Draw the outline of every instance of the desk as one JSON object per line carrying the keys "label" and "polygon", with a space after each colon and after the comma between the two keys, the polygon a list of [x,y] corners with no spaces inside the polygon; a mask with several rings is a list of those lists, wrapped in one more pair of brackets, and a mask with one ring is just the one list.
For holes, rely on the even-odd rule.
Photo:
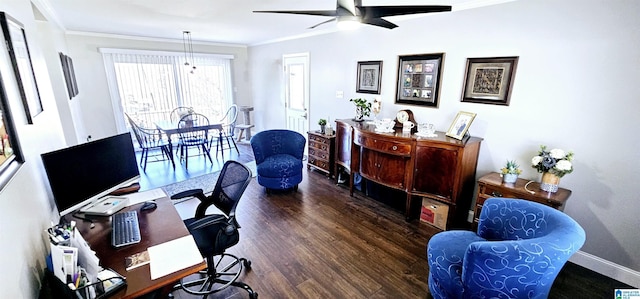
{"label": "desk", "polygon": [[[163,120],[164,121],[159,121],[155,123],[157,128],[165,133],[168,139],[171,140],[172,135],[177,134],[182,131],[183,132],[187,131],[208,130],[206,131],[213,130],[218,130],[220,137],[221,137],[223,128],[221,123],[210,123],[209,125],[189,127],[190,128],[178,128],[178,124],[175,122]],[[173,152],[173,144],[169,141],[169,147],[171,152]],[[220,143],[221,138],[218,139]]]}
{"label": "desk", "polygon": [[[199,264],[151,281],[149,264],[134,269],[126,272],[125,265],[125,258],[131,255],[145,250],[150,247],[190,235],[178,213],[168,197],[156,199],[157,209],[149,211],[140,211],[141,203],[126,208],[122,211],[137,209],[142,239],[140,243],[119,248],[111,247],[111,217],[98,217],[94,218],[95,227],[91,230],[89,222],[78,221],[78,230],[99,258],[101,266],[105,268],[111,268],[126,278],[127,286],[111,298],[134,298],[164,287],[172,287],[179,279],[207,268],[204,260]],[[69,221],[74,218],[67,216]]]}

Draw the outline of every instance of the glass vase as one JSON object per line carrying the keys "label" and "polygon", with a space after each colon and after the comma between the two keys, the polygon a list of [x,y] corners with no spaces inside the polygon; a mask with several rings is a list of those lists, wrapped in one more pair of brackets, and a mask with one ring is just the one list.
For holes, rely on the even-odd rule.
{"label": "glass vase", "polygon": [[554,193],[558,191],[558,188],[560,179],[561,178],[556,175],[549,172],[544,172],[542,176],[542,177],[540,185],[540,189],[547,192]]}

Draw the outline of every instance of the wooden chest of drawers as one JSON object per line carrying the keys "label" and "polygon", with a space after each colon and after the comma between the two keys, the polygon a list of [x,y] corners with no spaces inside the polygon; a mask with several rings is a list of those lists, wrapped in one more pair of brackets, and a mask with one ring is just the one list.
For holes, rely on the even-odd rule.
{"label": "wooden chest of drawers", "polygon": [[312,167],[327,174],[328,178],[333,175],[334,165],[334,153],[335,135],[329,136],[316,132],[308,132],[308,160],[307,165],[309,170]]}
{"label": "wooden chest of drawers", "polygon": [[503,184],[500,174],[495,172],[484,176],[478,180],[478,194],[474,210],[473,229],[476,231],[481,210],[486,199],[493,197],[519,198],[544,204],[559,210],[563,210],[566,202],[571,194],[571,190],[561,188],[555,193],[550,193],[541,190],[539,182],[531,182],[525,190],[525,185],[530,181],[520,178],[513,184]]}

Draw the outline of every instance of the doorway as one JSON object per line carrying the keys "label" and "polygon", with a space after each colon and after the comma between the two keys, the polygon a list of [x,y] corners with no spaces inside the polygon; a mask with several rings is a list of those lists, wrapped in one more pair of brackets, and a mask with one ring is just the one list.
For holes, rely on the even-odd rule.
{"label": "doorway", "polygon": [[306,137],[309,127],[308,109],[309,105],[309,53],[298,53],[296,54],[287,54],[283,55],[284,74],[285,108],[286,125],[288,129],[298,132]]}

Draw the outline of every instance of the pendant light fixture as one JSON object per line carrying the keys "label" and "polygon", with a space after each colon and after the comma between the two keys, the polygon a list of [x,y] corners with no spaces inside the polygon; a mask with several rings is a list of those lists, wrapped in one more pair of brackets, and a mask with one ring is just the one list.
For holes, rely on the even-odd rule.
{"label": "pendant light fixture", "polygon": [[185,63],[184,63],[187,68],[190,64],[192,66],[190,72],[190,73],[194,73],[194,72],[196,68],[194,60],[193,50],[193,46],[191,36],[191,32],[189,31],[183,31],[183,46],[185,59]]}

